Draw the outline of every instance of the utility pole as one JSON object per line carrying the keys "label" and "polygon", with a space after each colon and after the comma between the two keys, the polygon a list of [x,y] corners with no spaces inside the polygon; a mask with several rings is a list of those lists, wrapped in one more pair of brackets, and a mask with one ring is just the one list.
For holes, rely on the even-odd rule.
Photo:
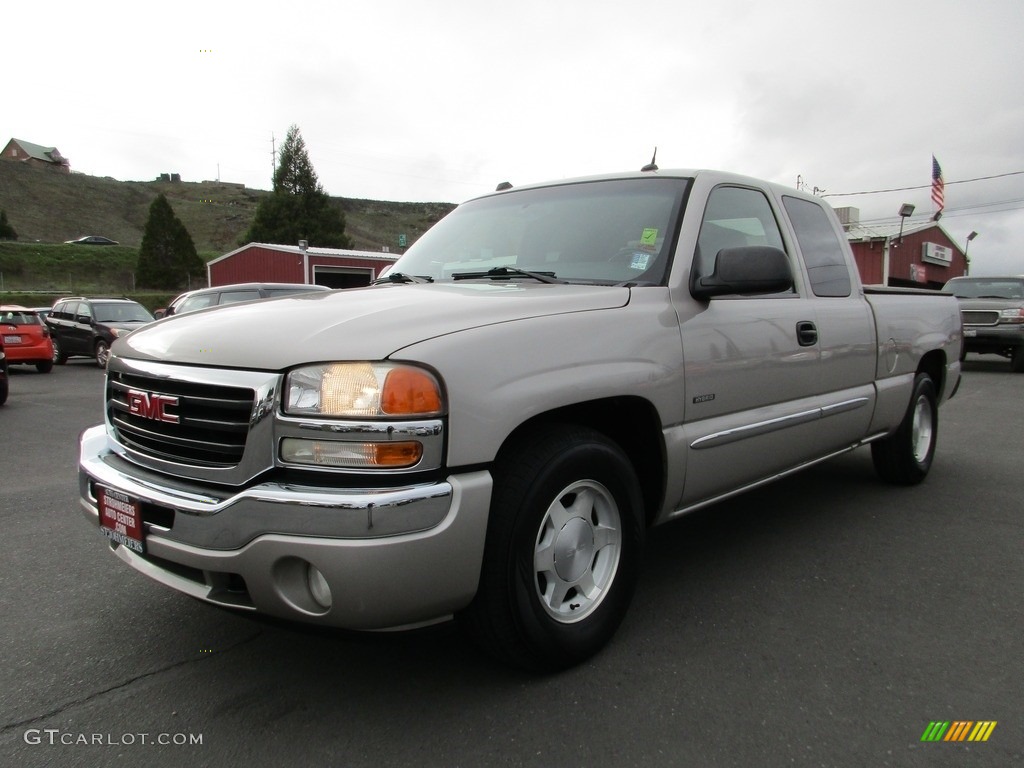
{"label": "utility pole", "polygon": [[275,138],[273,132],[272,133],[271,141],[272,147],[272,174],[271,179],[273,176],[276,171],[276,149]]}

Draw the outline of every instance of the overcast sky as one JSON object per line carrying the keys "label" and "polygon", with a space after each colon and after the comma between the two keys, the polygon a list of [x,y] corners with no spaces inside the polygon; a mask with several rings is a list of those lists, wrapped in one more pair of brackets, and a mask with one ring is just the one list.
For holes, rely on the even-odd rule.
{"label": "overcast sky", "polygon": [[[1019,50],[1024,24],[1021,0],[892,0],[687,3],[649,0],[518,0],[500,5],[476,0],[376,0],[369,2],[182,0],[170,3],[56,1],[22,14],[6,10],[0,60],[7,84],[0,116],[0,145],[12,137],[59,148],[78,172],[127,180],[151,180],[164,171],[179,173],[186,182],[215,178],[270,189],[273,138],[279,147],[290,124],[298,124],[320,181],[330,195],[384,200],[461,202],[508,180],[514,184],[640,168],[657,148],[661,168],[719,168],[821,191],[834,206],[854,205],[867,222],[895,221],[901,202],[917,206],[911,226],[930,217],[931,156],[939,158],[946,183],[946,211],[940,223],[961,246],[971,230],[980,233],[970,246],[972,274],[1024,273],[1024,58]],[[850,196],[840,194],[909,187],[904,191]]]}

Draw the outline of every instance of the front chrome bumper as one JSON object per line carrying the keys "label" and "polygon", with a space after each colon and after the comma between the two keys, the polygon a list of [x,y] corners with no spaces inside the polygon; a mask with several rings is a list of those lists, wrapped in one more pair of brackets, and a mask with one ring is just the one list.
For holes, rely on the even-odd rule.
{"label": "front chrome bumper", "polygon": [[[343,489],[264,483],[228,495],[191,483],[180,483],[132,464],[110,451],[103,425],[86,430],[80,440],[79,480],[81,505],[86,516],[98,529],[97,485],[118,491],[161,513],[144,523],[147,552],[142,556],[111,542],[109,546],[123,561],[155,580],[200,599],[220,605],[256,611],[279,617],[353,629],[387,629],[439,620],[466,606],[475,594],[482,557],[491,489],[491,475],[484,471],[452,476],[443,482],[388,489]],[[331,592],[329,608],[315,598],[309,575],[311,566],[322,576]]]}
{"label": "front chrome bumper", "polygon": [[1018,324],[987,325],[986,326],[970,325],[964,325],[964,342],[967,352],[1000,352],[1006,349],[1024,344],[1024,326]]}

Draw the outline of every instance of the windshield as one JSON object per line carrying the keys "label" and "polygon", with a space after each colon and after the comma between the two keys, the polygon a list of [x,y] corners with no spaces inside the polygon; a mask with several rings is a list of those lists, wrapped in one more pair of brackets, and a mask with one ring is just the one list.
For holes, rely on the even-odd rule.
{"label": "windshield", "polygon": [[1024,299],[1024,279],[1000,278],[985,279],[977,278],[969,279],[955,279],[946,284],[946,290],[950,291],[959,298],[987,298]]}
{"label": "windshield", "polygon": [[151,322],[154,318],[142,305],[128,302],[120,302],[116,303],[93,303],[95,321],[105,323]]}
{"label": "windshield", "polygon": [[492,269],[491,279],[529,279],[517,269],[569,282],[658,284],[664,279],[675,237],[674,225],[689,180],[654,177],[579,183],[510,192],[473,200],[461,205],[418,240],[393,266],[392,273],[436,280],[482,277]]}

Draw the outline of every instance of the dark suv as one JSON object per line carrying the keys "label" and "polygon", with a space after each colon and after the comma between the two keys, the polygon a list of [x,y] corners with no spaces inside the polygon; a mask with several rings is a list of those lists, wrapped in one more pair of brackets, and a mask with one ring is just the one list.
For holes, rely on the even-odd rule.
{"label": "dark suv", "polygon": [[55,363],[64,364],[70,356],[92,357],[100,367],[105,367],[109,356],[109,348],[114,340],[154,320],[150,312],[137,302],[128,299],[71,297],[58,300],[45,320],[50,330],[54,348],[53,357]]}

